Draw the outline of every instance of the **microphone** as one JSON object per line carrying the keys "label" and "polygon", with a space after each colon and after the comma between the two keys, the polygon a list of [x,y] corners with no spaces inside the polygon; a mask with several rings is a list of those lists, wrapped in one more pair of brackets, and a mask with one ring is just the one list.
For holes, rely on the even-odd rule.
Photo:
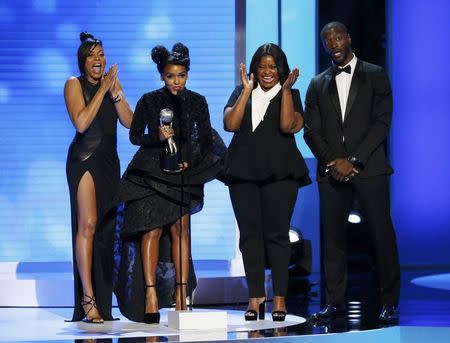
{"label": "microphone", "polygon": [[186,101],[187,99],[188,93],[186,89],[187,88],[183,88],[177,92],[176,97],[182,102]]}
{"label": "microphone", "polygon": [[[171,109],[165,108],[160,111],[160,123],[161,127],[166,125],[172,127],[172,123],[174,115],[173,111]],[[171,137],[167,139],[167,147],[170,154],[176,154],[178,150],[175,142],[172,137]]]}

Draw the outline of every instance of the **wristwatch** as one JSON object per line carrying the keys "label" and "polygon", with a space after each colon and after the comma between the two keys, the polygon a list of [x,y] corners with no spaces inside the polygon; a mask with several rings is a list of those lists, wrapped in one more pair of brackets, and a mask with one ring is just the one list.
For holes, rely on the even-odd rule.
{"label": "wristwatch", "polygon": [[352,155],[350,156],[346,159],[356,167],[360,169],[362,169],[364,168],[364,164],[358,159],[354,156]]}

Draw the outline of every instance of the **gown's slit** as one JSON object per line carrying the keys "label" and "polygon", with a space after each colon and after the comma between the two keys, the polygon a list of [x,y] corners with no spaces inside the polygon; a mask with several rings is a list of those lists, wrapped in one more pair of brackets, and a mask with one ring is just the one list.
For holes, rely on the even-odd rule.
{"label": "gown's slit", "polygon": [[[81,282],[80,289],[82,290],[81,297],[83,299],[84,290],[83,287],[83,278],[85,283],[90,282],[91,284],[92,292],[94,289],[93,264],[92,262],[93,250],[93,238],[92,243],[90,261],[86,260],[84,265],[80,265],[80,261],[78,259],[79,255],[79,251],[77,248],[78,236],[80,229],[80,222],[82,226],[84,220],[87,224],[91,220],[95,225],[94,236],[97,229],[98,221],[98,215],[95,185],[92,174],[87,169],[79,180],[76,194],[77,210],[76,208],[77,215],[77,223],[75,237],[75,250],[74,263],[76,263],[78,272],[78,276]],[[85,275],[81,275],[81,267],[86,270],[91,271]],[[80,205],[87,202],[90,203],[86,209]],[[89,256],[85,250],[84,253],[85,259],[89,259]],[[83,219],[81,213],[87,216],[86,220]],[[82,193],[84,194],[80,194],[80,188],[83,188]],[[84,315],[86,313],[83,308]],[[89,212],[93,211],[93,213]]]}

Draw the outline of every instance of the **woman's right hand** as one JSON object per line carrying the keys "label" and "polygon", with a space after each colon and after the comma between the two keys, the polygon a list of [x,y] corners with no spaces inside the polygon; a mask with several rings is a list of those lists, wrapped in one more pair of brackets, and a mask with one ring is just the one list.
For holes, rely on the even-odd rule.
{"label": "woman's right hand", "polygon": [[164,125],[159,127],[159,137],[161,141],[164,141],[174,136],[174,131],[172,127],[168,125]]}
{"label": "woman's right hand", "polygon": [[247,73],[245,64],[241,63],[240,66],[240,70],[242,86],[243,86],[244,90],[251,91],[253,90],[254,86],[254,77],[253,72],[251,75],[250,73],[250,78],[247,77]]}
{"label": "woman's right hand", "polygon": [[112,90],[114,86],[117,79],[118,69],[117,64],[113,64],[109,69],[107,73],[102,77],[101,82],[100,89],[106,94],[107,92]]}

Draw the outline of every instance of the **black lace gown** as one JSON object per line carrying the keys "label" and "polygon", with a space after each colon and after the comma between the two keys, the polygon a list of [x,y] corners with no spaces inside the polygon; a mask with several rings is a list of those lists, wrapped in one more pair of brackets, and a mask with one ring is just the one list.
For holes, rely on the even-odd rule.
{"label": "black lace gown", "polygon": [[[119,307],[123,315],[134,321],[143,321],[145,310],[145,286],[141,255],[141,240],[142,234],[156,228],[163,228],[163,236],[160,242],[160,261],[158,266],[156,286],[160,308],[171,306],[174,300],[175,280],[175,273],[171,259],[169,226],[183,215],[200,211],[203,205],[203,192],[204,184],[218,176],[222,169],[222,157],[226,149],[224,143],[215,131],[211,128],[208,107],[204,97],[194,92],[186,90],[177,96],[172,95],[165,87],[143,95],[137,104],[130,130],[130,139],[132,143],[140,146],[123,176],[120,184],[119,199],[126,204],[123,215],[124,221],[120,237],[120,258],[116,291]],[[189,167],[180,174],[168,174],[160,170],[160,154],[167,142],[160,142],[158,129],[160,125],[160,110],[168,108],[174,111],[173,125],[176,143],[182,155],[182,160],[188,162]],[[188,285],[188,295],[194,288],[196,283],[191,262]]]}
{"label": "black lace gown", "polygon": [[[104,320],[112,320],[111,310],[112,300],[114,226],[116,219],[115,199],[120,179],[120,166],[116,147],[117,143],[117,123],[118,115],[113,103],[109,97],[105,97],[96,116],[88,129],[83,133],[77,132],[69,148],[66,165],[66,172],[70,194],[71,210],[74,287],[74,311],[72,321],[82,320],[85,314],[81,305],[83,290],[76,263],[75,244],[78,223],[77,192],[80,181],[85,173],[91,173],[95,187],[97,211],[97,225],[94,237],[93,250],[92,278],[95,297],[99,312]],[[86,106],[98,91],[100,84],[92,85],[83,75],[79,78]]]}

